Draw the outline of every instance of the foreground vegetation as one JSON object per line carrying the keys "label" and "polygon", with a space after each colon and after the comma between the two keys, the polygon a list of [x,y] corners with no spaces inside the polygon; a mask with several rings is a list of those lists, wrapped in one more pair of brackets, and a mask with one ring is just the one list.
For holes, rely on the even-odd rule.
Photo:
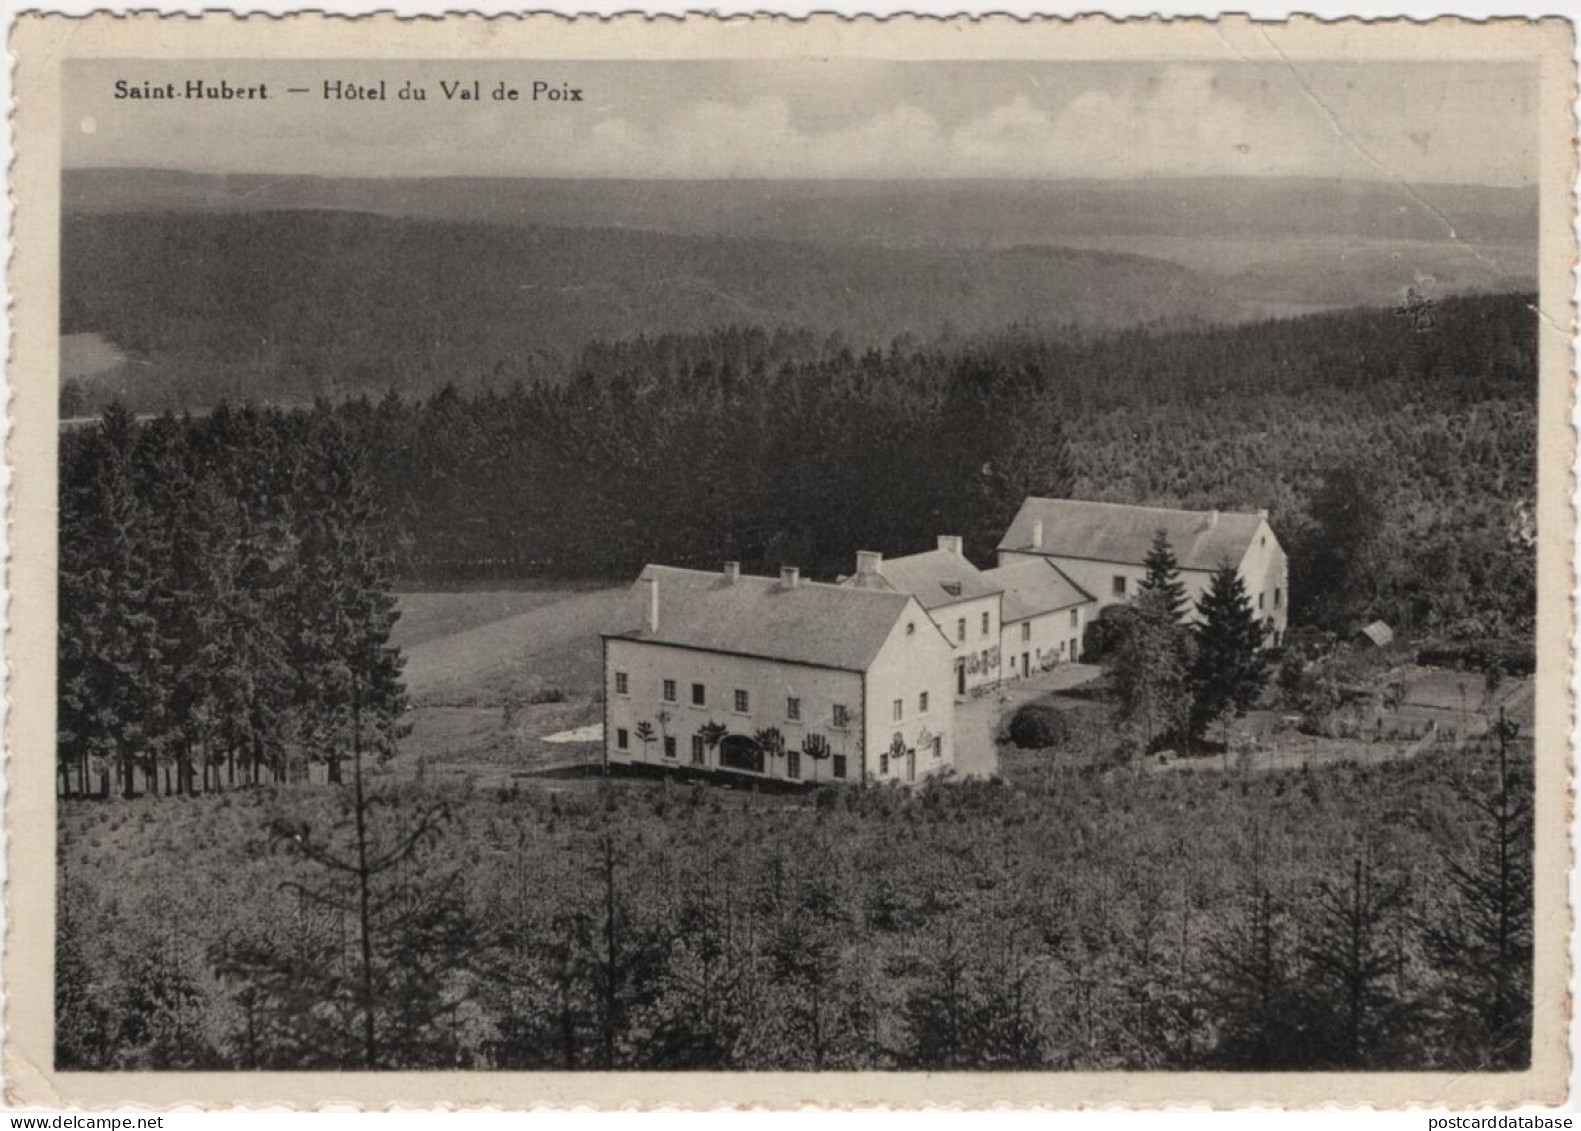
{"label": "foreground vegetation", "polygon": [[416,846],[373,883],[365,983],[353,877],[320,862],[353,841],[351,791],[283,786],[131,806],[72,802],[61,815],[56,1058],[59,1068],[917,1068],[1516,1068],[1530,1055],[1530,759],[1517,741],[1502,781],[1496,745],[1398,763],[1252,775],[1200,771],[1153,775],[1042,767],[1023,783],[943,783],[918,792],[844,789],[791,799],[631,781],[488,793],[384,781],[370,810],[375,854]]}

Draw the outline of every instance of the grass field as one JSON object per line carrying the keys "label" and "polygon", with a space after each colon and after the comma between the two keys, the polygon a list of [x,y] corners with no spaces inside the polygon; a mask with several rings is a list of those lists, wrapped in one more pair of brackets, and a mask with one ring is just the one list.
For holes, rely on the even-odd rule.
{"label": "grass field", "polygon": [[499,780],[590,757],[597,748],[593,743],[548,744],[545,735],[600,721],[601,649],[599,634],[619,624],[626,588],[548,587],[400,594],[401,617],[394,637],[406,653],[405,678],[412,703],[411,732],[403,744],[401,770],[473,775],[481,780]]}

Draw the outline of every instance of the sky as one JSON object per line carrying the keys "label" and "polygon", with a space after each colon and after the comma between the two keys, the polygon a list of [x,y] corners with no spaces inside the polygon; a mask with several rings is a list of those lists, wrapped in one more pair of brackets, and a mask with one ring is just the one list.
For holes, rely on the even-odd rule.
{"label": "sky", "polygon": [[[205,62],[83,61],[71,64],[66,79],[63,155],[67,167],[150,167],[193,171],[375,177],[464,175],[590,178],[1117,178],[1220,175],[1293,176],[1514,186],[1536,183],[1536,71],[1520,63],[1248,63],[896,62],[810,59],[784,62]],[[268,102],[117,101],[114,82],[184,84],[188,78],[271,87]],[[388,102],[324,100],[326,81],[387,84]],[[481,82],[483,102],[445,101],[440,80]],[[533,81],[583,91],[579,102],[529,100]],[[523,91],[520,102],[495,102],[487,96],[499,82]],[[428,90],[422,103],[394,98],[405,81]]]}

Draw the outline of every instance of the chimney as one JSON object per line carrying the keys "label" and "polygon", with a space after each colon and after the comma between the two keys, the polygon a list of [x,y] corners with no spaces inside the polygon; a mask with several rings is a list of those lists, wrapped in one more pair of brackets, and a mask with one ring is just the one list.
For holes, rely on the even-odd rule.
{"label": "chimney", "polygon": [[1215,509],[1210,511],[1207,517],[1207,528],[1215,528],[1219,518],[1219,511]]}
{"label": "chimney", "polygon": [[1033,549],[1041,550],[1043,541],[1043,523],[1041,519],[1035,519],[1032,524],[1032,536],[1031,545]]}
{"label": "chimney", "polygon": [[1260,519],[1267,520],[1269,516],[1269,510],[1266,508],[1258,508],[1257,514]]}
{"label": "chimney", "polygon": [[740,575],[740,562],[732,560],[724,562],[723,574],[727,583],[732,584],[736,583],[739,579]]}
{"label": "chimney", "polygon": [[781,566],[780,577],[782,587],[788,589],[796,589],[799,584],[799,568],[794,566]]}
{"label": "chimney", "polygon": [[953,535],[938,535],[937,540],[937,549],[959,556],[963,553],[961,536]]}
{"label": "chimney", "polygon": [[883,554],[879,552],[862,550],[857,552],[857,572],[858,576],[874,574],[881,572]]}
{"label": "chimney", "polygon": [[659,625],[659,582],[657,576],[651,576],[645,579],[648,592],[646,623],[646,631],[651,634],[657,633]]}

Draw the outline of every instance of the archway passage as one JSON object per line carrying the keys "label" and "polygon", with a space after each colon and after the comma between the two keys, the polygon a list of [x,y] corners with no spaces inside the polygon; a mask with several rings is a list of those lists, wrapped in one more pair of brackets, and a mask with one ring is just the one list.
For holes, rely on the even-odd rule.
{"label": "archway passage", "polygon": [[760,744],[750,736],[733,734],[724,738],[720,747],[720,766],[725,768],[757,773],[764,773],[764,752]]}

